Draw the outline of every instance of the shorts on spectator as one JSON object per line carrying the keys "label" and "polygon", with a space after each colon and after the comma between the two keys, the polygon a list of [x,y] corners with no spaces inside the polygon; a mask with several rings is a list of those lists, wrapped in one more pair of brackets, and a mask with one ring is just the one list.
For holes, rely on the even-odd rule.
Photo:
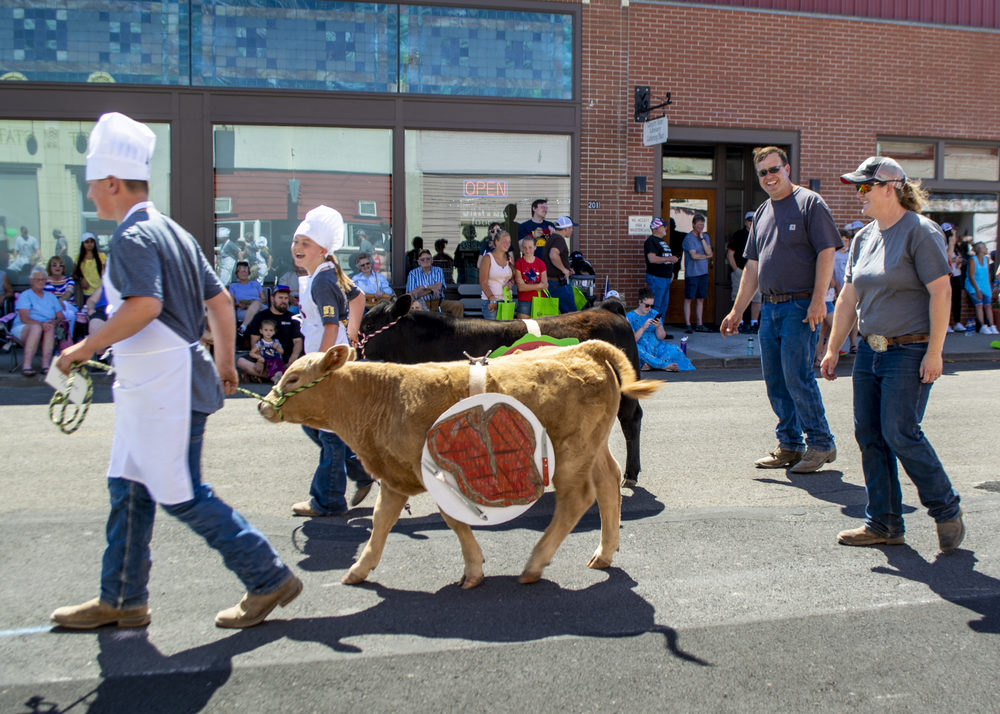
{"label": "shorts on spectator", "polygon": [[685,277],[684,295],[685,299],[705,299],[708,295],[708,275],[703,275],[699,276],[689,276]]}
{"label": "shorts on spectator", "polygon": [[[736,270],[731,273],[731,299],[734,303],[737,297],[742,277],[742,270]],[[754,294],[751,300],[752,303],[756,304],[760,304],[762,300],[759,288]]]}
{"label": "shorts on spectator", "polygon": [[516,307],[516,313],[530,315],[531,313],[531,301],[524,301],[518,300]]}
{"label": "shorts on spectator", "polygon": [[989,306],[990,304],[991,295],[984,292],[982,298],[982,299],[977,298],[974,293],[966,291],[972,305],[974,306],[978,305]]}

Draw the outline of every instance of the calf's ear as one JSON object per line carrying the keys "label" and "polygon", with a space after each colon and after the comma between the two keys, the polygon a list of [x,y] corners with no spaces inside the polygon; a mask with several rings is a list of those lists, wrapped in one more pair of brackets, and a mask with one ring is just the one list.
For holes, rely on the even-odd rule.
{"label": "calf's ear", "polygon": [[348,345],[340,344],[329,348],[325,353],[320,365],[320,368],[325,371],[331,371],[339,369],[346,363],[353,360],[355,355],[354,350]]}
{"label": "calf's ear", "polygon": [[396,298],[392,307],[391,313],[393,318],[399,318],[406,314],[410,311],[412,304],[412,297],[408,294],[404,293],[404,294]]}

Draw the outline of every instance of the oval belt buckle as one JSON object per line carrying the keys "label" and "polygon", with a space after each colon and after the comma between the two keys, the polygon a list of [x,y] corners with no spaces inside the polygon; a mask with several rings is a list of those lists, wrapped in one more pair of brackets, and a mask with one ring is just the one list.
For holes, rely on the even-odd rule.
{"label": "oval belt buckle", "polygon": [[880,353],[885,352],[888,347],[888,339],[883,335],[871,334],[873,335],[868,335],[866,339],[870,348],[875,352]]}

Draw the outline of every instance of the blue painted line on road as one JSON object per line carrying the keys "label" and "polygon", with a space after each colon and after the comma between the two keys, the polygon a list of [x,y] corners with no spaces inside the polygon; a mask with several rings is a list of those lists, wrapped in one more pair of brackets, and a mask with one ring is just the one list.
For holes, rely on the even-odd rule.
{"label": "blue painted line on road", "polygon": [[45,626],[10,630],[0,630],[0,637],[9,637],[36,634],[51,631],[53,625],[49,625]]}

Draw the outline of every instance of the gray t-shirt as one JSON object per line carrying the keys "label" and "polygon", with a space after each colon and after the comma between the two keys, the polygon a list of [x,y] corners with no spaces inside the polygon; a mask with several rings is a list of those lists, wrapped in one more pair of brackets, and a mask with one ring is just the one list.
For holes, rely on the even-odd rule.
{"label": "gray t-shirt", "polygon": [[[682,247],[684,251],[685,276],[696,277],[708,274],[708,258],[695,259],[690,256],[690,250],[700,254],[704,252],[704,246],[702,240],[693,233],[695,232],[689,232],[683,240]],[[710,240],[707,233],[701,233],[706,240]]]}
{"label": "gray t-shirt", "polygon": [[859,332],[864,336],[876,334],[892,337],[915,334],[930,334],[928,283],[950,273],[942,239],[944,235],[937,224],[922,215],[909,211],[902,218],[884,232],[880,231],[877,221],[872,221],[857,233],[852,242],[845,280],[854,285],[858,298]]}
{"label": "gray t-shirt", "polygon": [[223,291],[223,286],[192,236],[174,221],[160,213],[141,210],[133,214],[117,228],[111,240],[112,248],[107,268],[111,281],[123,297],[154,297],[163,303],[158,319],[187,343],[197,343],[191,348],[192,368],[191,410],[209,414],[222,408],[224,397],[220,380],[211,356],[198,341],[206,326],[204,302]]}
{"label": "gray t-shirt", "polygon": [[744,255],[749,260],[758,261],[758,281],[762,295],[776,295],[800,292],[812,292],[815,284],[817,254],[828,248],[839,248],[842,243],[837,227],[827,206],[820,195],[797,185],[790,195],[778,201],[767,200],[756,211]]}

